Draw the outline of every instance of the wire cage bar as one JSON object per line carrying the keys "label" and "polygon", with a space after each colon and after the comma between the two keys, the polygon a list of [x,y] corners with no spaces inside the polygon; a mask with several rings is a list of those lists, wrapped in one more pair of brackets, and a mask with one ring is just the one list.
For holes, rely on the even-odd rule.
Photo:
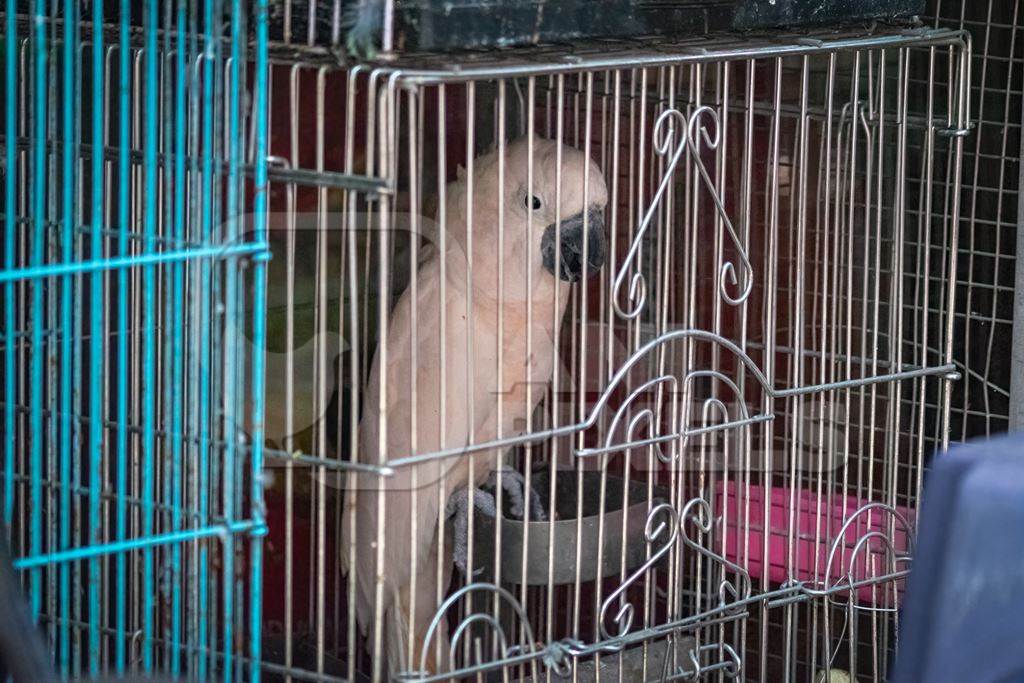
{"label": "wire cage bar", "polygon": [[28,3],[11,0],[4,6],[4,205],[2,295],[3,529],[23,576],[33,613],[48,635],[61,676],[163,672],[200,680],[233,680],[243,671],[258,681],[261,652],[262,438],[263,357],[242,355],[245,339],[260,344],[265,334],[267,83],[266,2],[252,3],[253,42],[226,18],[225,2]]}
{"label": "wire cage bar", "polygon": [[[899,27],[874,30],[585,44],[459,55],[407,55],[379,65],[339,66],[315,51],[272,45],[269,77],[271,182],[267,358],[268,537],[267,670],[300,679],[371,680],[498,676],[516,680],[680,680],[742,677],[747,680],[884,680],[896,644],[897,608],[913,550],[913,530],[927,458],[948,443],[951,384],[959,377],[952,355],[961,154],[969,122],[970,38],[961,31]],[[579,255],[605,250],[601,269],[564,281],[516,263],[516,251],[534,228],[533,210],[555,235],[601,221],[604,239],[585,237]],[[503,303],[487,314],[477,300],[518,286],[528,302],[525,325]],[[577,212],[567,197],[593,197],[599,213]],[[460,303],[449,309],[431,303],[431,287]],[[466,417],[497,410],[497,424]],[[594,162],[572,171],[578,149]],[[528,358],[506,374],[509,356]]]}

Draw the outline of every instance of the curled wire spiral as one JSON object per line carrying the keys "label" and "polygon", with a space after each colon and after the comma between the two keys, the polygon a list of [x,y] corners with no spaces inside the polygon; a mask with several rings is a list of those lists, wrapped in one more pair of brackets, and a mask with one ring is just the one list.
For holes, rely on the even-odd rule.
{"label": "curled wire spiral", "polygon": [[[722,137],[721,125],[717,112],[708,106],[703,106],[695,110],[689,122],[687,133],[693,164],[714,204],[717,213],[734,245],[740,259],[743,279],[742,286],[737,275],[737,266],[731,261],[725,260],[720,267],[720,292],[723,299],[732,306],[739,305],[749,297],[753,286],[753,269],[745,249],[737,234],[719,193],[709,175],[701,155],[701,142],[710,150],[718,150]],[[700,121],[705,117],[709,117],[713,125],[713,134],[709,133],[708,127]],[[728,291],[727,284],[733,287],[740,286],[739,295],[733,297]]]}
{"label": "curled wire spiral", "polygon": [[[707,548],[691,537],[686,530],[687,523],[692,524],[702,533],[710,533],[712,529],[712,506],[703,498],[694,498],[687,503],[680,514],[680,522],[683,544],[722,567],[723,577],[719,585],[719,608],[726,608],[733,603],[745,602],[751,597],[752,584],[749,574],[744,568]],[[726,570],[733,572],[738,577],[738,586],[725,576]]]}
{"label": "curled wire spiral", "polygon": [[[627,254],[614,280],[612,302],[617,315],[624,319],[634,319],[640,314],[647,300],[647,285],[645,277],[639,268],[629,277],[628,308],[623,306],[620,300],[620,292],[630,271],[636,266],[643,238],[655,218],[684,152],[689,148],[692,162],[706,190],[711,196],[717,213],[739,254],[740,267],[731,261],[725,261],[720,268],[720,288],[723,299],[731,305],[738,305],[747,299],[753,287],[753,270],[745,249],[734,228],[721,198],[701,158],[702,147],[717,151],[722,141],[721,125],[717,112],[709,106],[703,105],[695,109],[688,118],[677,109],[665,109],[654,123],[653,146],[655,154],[669,159],[657,189],[639,225]],[[739,294],[733,297],[726,286],[740,288]],[[737,273],[742,269],[742,283]],[[710,119],[710,128],[705,123],[705,119]],[[685,135],[679,135],[679,131],[685,131]]]}
{"label": "curled wire spiral", "polygon": [[[527,615],[516,599],[506,588],[490,583],[471,583],[456,591],[439,606],[428,628],[423,641],[418,671],[403,673],[402,678],[413,681],[427,670],[427,657],[433,640],[444,616],[451,607],[470,593],[479,592],[492,593],[511,608],[521,623],[528,652],[534,652],[536,647],[533,632]],[[466,616],[457,626],[450,642],[449,653],[449,669],[456,670],[455,659],[459,644],[471,626],[476,623],[482,623],[490,627],[496,635],[503,658],[523,649],[518,646],[508,647],[505,631],[495,616],[490,613],[475,612]]]}
{"label": "curled wire spiral", "polygon": [[[635,610],[633,604],[622,599],[627,589],[641,579],[649,569],[659,562],[673,547],[679,534],[679,525],[675,509],[670,503],[663,503],[654,507],[649,514],[645,527],[645,539],[648,544],[654,544],[667,528],[670,534],[663,545],[652,556],[639,567],[613,592],[602,603],[599,618],[601,636],[606,639],[621,638],[630,632],[633,624]],[[619,630],[614,634],[609,631],[606,624],[608,613],[616,599],[622,604],[613,619]]]}
{"label": "curled wire spiral", "polygon": [[652,223],[677,167],[688,145],[688,136],[678,135],[677,130],[686,130],[689,124],[685,115],[677,109],[665,109],[655,122],[653,136],[654,151],[658,155],[669,159],[656,192],[639,225],[629,250],[614,280],[612,301],[614,310],[622,319],[634,319],[640,314],[646,302],[647,294],[646,280],[639,268],[630,278],[628,295],[630,308],[625,308],[621,305],[619,293],[631,268],[639,256],[639,251],[645,234]]}
{"label": "curled wire spiral", "polygon": [[[663,503],[654,507],[649,514],[645,527],[645,539],[648,544],[654,544],[667,528],[670,534],[664,544],[645,562],[632,573],[623,583],[602,602],[599,618],[601,636],[606,640],[621,639],[631,632],[635,611],[634,605],[624,599],[626,591],[635,584],[663,557],[671,550],[680,536],[686,546],[719,565],[723,570],[723,578],[719,585],[719,609],[727,612],[734,603],[739,610],[750,600],[752,585],[748,572],[740,566],[704,547],[687,533],[687,525],[693,524],[701,533],[710,533],[712,529],[712,512],[710,504],[702,498],[694,498],[689,501],[678,514],[673,504]],[[617,600],[620,606],[612,619],[618,628],[614,634],[608,627],[609,611]],[[726,571],[733,572],[738,579],[736,584],[725,576]]]}
{"label": "curled wire spiral", "polygon": [[[830,548],[825,570],[825,582],[824,589],[821,593],[827,595],[837,604],[841,604],[835,596],[840,592],[845,593],[856,589],[856,580],[854,574],[858,559],[867,552],[871,545],[883,550],[892,574],[896,573],[896,565],[910,563],[914,553],[914,531],[912,525],[896,507],[880,502],[871,502],[862,506],[850,515],[838,532]],[[846,571],[841,574],[838,582],[832,583],[833,567],[839,554],[839,563],[843,562],[839,549],[845,546],[846,532],[859,518],[873,514],[891,515],[894,521],[904,532],[907,539],[907,550],[903,553],[898,552],[894,539],[886,532],[871,529],[858,537],[848,558]],[[855,609],[879,612],[896,612],[896,607],[870,607],[854,603]],[[813,594],[817,591],[807,590]],[[893,581],[898,576],[892,576]]]}
{"label": "curled wire spiral", "polygon": [[[728,679],[735,679],[740,673],[742,669],[742,660],[734,648],[729,643],[710,643],[690,650],[688,654],[690,669],[679,668],[675,675],[665,679],[666,681],[683,680],[704,680],[709,674],[719,671]],[[720,649],[725,657],[711,664],[702,664],[701,655],[706,652],[717,653]]]}
{"label": "curled wire spiral", "polygon": [[[673,375],[661,375],[645,382],[631,392],[616,410],[607,430],[603,447],[599,448],[582,448],[576,450],[576,456],[585,458],[604,453],[613,453],[644,446],[653,446],[655,454],[661,462],[668,464],[677,459],[680,452],[674,451],[666,455],[661,447],[662,443],[675,439],[676,435],[658,435],[658,413],[650,407],[641,408],[626,424],[624,442],[615,442],[613,437],[639,397],[663,384],[668,386],[667,393],[671,396],[676,390],[679,380]],[[645,439],[637,439],[634,435],[643,422],[647,424],[649,437]]]}
{"label": "curled wire spiral", "polygon": [[[737,384],[728,376],[717,370],[692,370],[684,377],[684,387],[689,388],[697,378],[706,377],[720,382],[731,391],[737,401],[737,409],[739,413],[739,418],[734,420],[730,418],[727,405],[721,400],[713,397],[705,400],[703,433],[723,431],[730,429],[748,426],[752,421],[741,391]],[[713,426],[707,424],[707,412],[713,404],[723,419],[723,421]],[[693,432],[688,427],[683,429],[682,434],[683,440],[681,448],[685,449]]]}
{"label": "curled wire spiral", "polygon": [[[577,457],[586,458],[601,454],[608,454],[646,446],[653,446],[657,457],[662,463],[670,464],[678,460],[692,436],[741,428],[772,417],[764,415],[750,416],[740,388],[730,377],[717,370],[691,370],[683,378],[684,395],[696,379],[706,377],[718,381],[731,391],[736,400],[738,414],[736,418],[730,417],[726,403],[719,399],[706,399],[716,404],[723,421],[712,425],[706,424],[697,429],[692,429],[685,418],[668,433],[659,433],[659,413],[648,407],[643,408],[627,422],[625,440],[617,442],[613,440],[627,414],[639,396],[661,385],[666,385],[670,396],[677,391],[680,384],[675,375],[665,374],[648,380],[632,391],[616,410],[608,428],[603,446],[578,448],[574,452]],[[647,423],[649,436],[642,439],[635,438],[634,434],[641,423]],[[667,454],[662,448],[662,444],[678,440],[682,441]],[[614,380],[597,405],[602,407],[606,402],[606,397],[614,386]]]}

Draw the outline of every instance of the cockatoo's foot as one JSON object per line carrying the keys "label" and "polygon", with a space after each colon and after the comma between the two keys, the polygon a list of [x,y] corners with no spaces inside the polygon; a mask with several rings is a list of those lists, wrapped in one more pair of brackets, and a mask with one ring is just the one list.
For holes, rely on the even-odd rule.
{"label": "cockatoo's foot", "polygon": [[[512,517],[516,519],[523,519],[525,511],[525,493],[527,489],[525,478],[515,469],[508,467],[504,467],[499,470],[492,471],[487,482],[487,487],[496,489],[500,471],[501,487],[508,496],[511,508],[510,512]],[[539,496],[532,486],[529,490],[530,506],[530,521],[548,521]]]}
{"label": "cockatoo's foot", "polygon": [[[453,562],[464,575],[468,576],[468,526],[470,502],[464,488],[453,493],[448,502],[445,516],[453,518]],[[501,488],[510,501],[510,513],[513,518],[524,519],[526,481],[519,472],[511,468],[501,468]],[[483,489],[473,489],[473,508],[494,519],[497,515],[497,506],[494,495]],[[531,521],[546,521],[547,517],[537,492],[530,487],[529,492]],[[487,488],[496,489],[498,484],[498,471],[492,471],[486,484]],[[483,571],[483,567],[478,567],[473,572],[473,577]]]}
{"label": "cockatoo's foot", "polygon": [[[446,516],[450,517],[454,516],[453,561],[463,575],[468,576],[468,535],[469,501],[465,489],[460,489],[452,494],[447,505]],[[489,493],[480,489],[473,489],[473,507],[492,518],[496,516],[495,498]],[[479,574],[484,568],[480,567],[474,570],[473,575]]]}

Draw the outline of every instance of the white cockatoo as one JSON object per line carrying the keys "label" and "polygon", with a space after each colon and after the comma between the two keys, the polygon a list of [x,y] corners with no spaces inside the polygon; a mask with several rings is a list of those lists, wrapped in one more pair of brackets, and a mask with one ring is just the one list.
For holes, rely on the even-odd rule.
{"label": "white cockatoo", "polygon": [[[414,284],[405,291],[390,314],[386,329],[386,351],[375,350],[359,423],[358,461],[377,464],[415,454],[462,447],[520,434],[551,379],[557,354],[553,341],[569,298],[571,284],[596,273],[605,260],[604,213],[607,202],[606,184],[598,166],[579,150],[535,137],[515,140],[504,151],[504,178],[499,185],[499,151],[475,159],[471,168],[472,216],[467,215],[468,178],[464,172],[445,189],[446,245],[421,263]],[[439,525],[448,497],[457,490],[481,485],[497,465],[499,453],[491,450],[398,467],[391,477],[368,474],[350,475],[343,522],[343,565],[355,574],[357,620],[371,648],[380,636],[388,668],[385,675],[418,668],[428,628],[450,579],[452,560],[448,546],[439,561]],[[443,620],[432,639],[426,658],[428,671],[443,671],[448,667],[447,629]],[[505,217],[499,232],[499,197]],[[528,182],[532,146],[532,189]],[[561,189],[556,209],[556,185],[560,178]],[[440,642],[440,660],[434,656],[436,642]]]}

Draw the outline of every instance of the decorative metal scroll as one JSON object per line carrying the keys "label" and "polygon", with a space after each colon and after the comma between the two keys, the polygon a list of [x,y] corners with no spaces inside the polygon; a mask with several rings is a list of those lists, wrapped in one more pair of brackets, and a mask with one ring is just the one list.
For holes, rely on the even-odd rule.
{"label": "decorative metal scroll", "polygon": [[[704,547],[687,533],[687,526],[694,526],[703,534],[711,531],[711,507],[703,498],[694,498],[679,512],[669,502],[655,506],[648,515],[644,537],[647,543],[658,546],[658,550],[603,601],[599,617],[601,640],[590,644],[571,638],[541,645],[536,642],[528,616],[511,592],[500,586],[489,583],[473,583],[460,588],[440,605],[430,623],[423,641],[418,670],[403,672],[396,677],[400,680],[429,682],[458,678],[514,665],[535,665],[538,661],[556,676],[569,676],[573,658],[620,651],[628,644],[660,635],[669,637],[675,630],[699,626],[706,617],[719,617],[730,614],[733,603],[742,608],[751,601],[751,580],[744,569]],[[679,538],[689,547],[721,567],[723,578],[719,585],[719,603],[705,614],[693,615],[678,626],[670,628],[633,630],[635,607],[625,599],[627,590],[641,580],[646,573],[671,551]],[[523,643],[510,645],[503,624],[492,611],[479,611],[466,615],[455,628],[448,649],[448,672],[441,674],[427,674],[427,659],[445,616],[454,605],[473,593],[483,593],[491,596],[487,603],[499,602],[511,609],[518,621],[523,638]],[[487,625],[496,640],[499,656],[495,659],[457,668],[456,654],[469,631],[476,624]],[[740,658],[725,644],[723,651],[729,658],[714,664],[701,664],[700,653],[690,653],[692,670],[702,673],[722,671],[731,678],[740,671]],[[609,612],[617,602],[618,610],[611,620],[615,622],[615,633],[608,629]],[[728,572],[735,573],[740,579],[734,584],[727,576]],[[681,678],[675,674],[667,680]]]}
{"label": "decorative metal scroll", "polygon": [[[662,385],[667,385],[670,395],[674,394],[678,385],[677,378],[672,374],[660,376],[646,381],[629,394],[616,411],[606,433],[603,449],[589,450],[582,449],[576,452],[583,458],[599,453],[611,453],[646,445],[653,446],[658,459],[667,464],[678,458],[678,451],[665,456],[661,448],[662,443],[675,439],[677,435],[660,436],[656,434],[657,421],[655,411],[648,407],[642,409],[630,419],[626,427],[626,437],[624,442],[615,442],[614,438],[621,424],[637,398]],[[641,423],[646,423],[650,436],[639,441],[634,435]]]}
{"label": "decorative metal scroll", "polygon": [[[460,588],[440,605],[431,622],[425,635],[418,670],[402,672],[395,677],[399,680],[429,682],[457,679],[520,664],[534,666],[533,679],[538,680],[535,666],[538,659],[556,678],[571,675],[572,658],[583,653],[586,647],[581,641],[570,638],[552,642],[543,646],[536,642],[528,616],[513,594],[503,587],[489,583],[473,583]],[[464,617],[456,627],[449,645],[447,673],[427,674],[427,658],[444,617],[451,608],[467,596],[475,593],[484,593],[493,597],[487,601],[490,605],[496,600],[510,608],[517,618],[524,637],[524,643],[509,645],[505,629],[493,612],[473,612]],[[460,668],[456,667],[456,654],[463,639],[475,624],[483,624],[489,627],[497,641],[500,654],[497,658]]]}
{"label": "decorative metal scroll", "polygon": [[[913,550],[913,528],[898,509],[882,503],[867,503],[852,514],[844,523],[830,549],[823,588],[797,581],[764,593],[754,593],[748,571],[706,547],[699,540],[714,529],[712,507],[704,498],[693,498],[678,512],[669,502],[655,506],[647,517],[644,539],[659,549],[602,602],[599,614],[600,640],[589,644],[570,637],[543,645],[536,642],[526,613],[508,590],[489,583],[470,584],[453,593],[438,609],[424,639],[419,671],[402,673],[398,678],[426,683],[464,677],[509,666],[534,665],[538,662],[556,676],[571,675],[573,659],[621,651],[627,647],[658,638],[672,638],[683,632],[745,618],[751,605],[762,604],[769,608],[817,598],[837,599],[862,586],[880,584],[904,577],[908,569],[856,581],[850,567],[838,582],[832,582],[834,563],[843,561],[841,550],[847,530],[863,516],[874,514],[891,515],[907,534],[907,553],[898,552],[896,542],[882,531],[870,530],[858,538],[849,557],[851,567],[872,542],[886,549],[891,564],[910,561]],[[628,589],[638,583],[681,539],[685,546],[712,562],[721,577],[718,586],[718,600],[699,612],[634,630],[635,606],[626,599]],[[504,628],[494,614],[477,612],[466,616],[456,627],[449,649],[449,672],[430,675],[425,672],[426,658],[445,614],[462,598],[473,592],[486,593],[512,609],[522,628],[523,643],[509,645]],[[741,657],[728,643],[713,643],[699,647],[688,654],[689,666],[665,670],[665,680],[696,680],[716,671],[731,679],[741,674]],[[496,639],[500,655],[494,659],[456,669],[454,656],[469,629],[479,622],[490,627]],[[705,655],[719,654],[718,660],[706,663]],[[891,608],[857,607],[888,612]]]}
{"label": "decorative metal scroll", "polygon": [[[428,627],[423,643],[418,671],[405,672],[398,677],[403,680],[423,680],[427,678],[427,658],[445,616],[451,607],[472,593],[489,593],[511,608],[520,621],[528,648],[534,648],[535,640],[527,614],[512,594],[506,589],[494,584],[486,583],[473,583],[465,586],[455,592],[440,605]],[[470,613],[458,624],[449,643],[448,662],[448,670],[456,670],[456,654],[462,640],[474,624],[482,623],[491,629],[497,641],[501,659],[506,659],[521,651],[518,647],[509,646],[504,628],[494,613],[484,611]]]}
{"label": "decorative metal scroll", "polygon": [[[713,513],[710,505],[704,498],[693,498],[685,505],[680,515],[680,522],[683,532],[683,541],[685,545],[722,568],[722,579],[719,585],[719,608],[727,610],[731,605],[748,601],[751,597],[752,583],[748,572],[741,566],[714,552],[687,534],[685,526],[688,522],[694,525],[703,535],[712,532]],[[738,578],[738,585],[729,580],[727,572],[733,572]]]}
{"label": "decorative metal scroll", "polygon": [[[679,536],[685,545],[722,568],[722,579],[719,585],[719,603],[715,611],[725,615],[733,604],[745,604],[751,597],[751,581],[748,572],[738,565],[705,547],[687,533],[687,525],[694,525],[703,534],[712,530],[712,514],[710,504],[702,498],[694,498],[678,513],[673,505],[665,502],[653,508],[648,516],[644,538],[652,545],[667,527],[671,531],[666,543],[634,572],[602,602],[599,618],[601,634],[604,639],[625,638],[632,629],[635,607],[625,599],[627,590],[641,580],[654,565],[671,550]],[[613,620],[619,628],[613,635],[607,627],[608,614],[617,601],[620,605]],[[734,572],[739,582],[735,585],[728,577],[728,572]],[[651,527],[657,521],[657,526]]]}
{"label": "decorative metal scroll", "polygon": [[[739,655],[731,645],[726,643],[709,643],[690,650],[688,653],[689,667],[678,667],[675,673],[665,677],[663,681],[687,681],[702,680],[711,673],[720,672],[728,679],[735,679],[742,671],[742,661]],[[715,654],[721,653],[721,658],[717,661],[705,665],[702,661],[704,653]]]}
{"label": "decorative metal scroll", "polygon": [[[747,299],[753,287],[753,270],[744,246],[737,234],[725,208],[724,203],[708,172],[701,156],[702,145],[711,150],[718,150],[722,137],[721,125],[717,112],[705,104],[694,110],[689,118],[677,109],[666,109],[655,122],[653,137],[654,152],[669,159],[651,203],[642,218],[628,252],[614,280],[612,301],[614,309],[621,318],[628,319],[636,318],[641,312],[647,300],[647,281],[638,264],[640,248],[644,237],[657,215],[683,154],[689,149],[692,163],[714,204],[716,212],[739,255],[742,283],[735,263],[725,260],[720,267],[720,288],[723,299],[731,305],[738,305]],[[620,293],[630,272],[628,295],[628,308],[624,308],[620,300]],[[739,286],[738,296],[731,295],[728,289]],[[708,119],[712,122],[711,132],[701,119]],[[686,130],[685,136],[678,136],[677,130]]]}
{"label": "decorative metal scroll", "polygon": [[[608,639],[624,637],[632,628],[635,610],[634,605],[624,599],[626,591],[638,581],[670,551],[676,542],[681,526],[674,506],[668,503],[663,503],[653,508],[649,514],[645,527],[645,541],[653,545],[667,528],[670,534],[664,545],[639,567],[614,591],[603,601],[599,616],[600,629],[602,637]],[[621,605],[614,618],[619,631],[613,635],[606,627],[607,614],[617,599]],[[659,524],[652,528],[653,523],[658,521],[662,518]]]}
{"label": "decorative metal scroll", "polygon": [[[871,502],[860,507],[846,519],[832,543],[825,568],[823,589],[818,591],[805,586],[804,591],[810,595],[825,595],[836,604],[840,604],[840,597],[864,586],[885,584],[901,579],[909,573],[909,569],[897,569],[898,565],[911,563],[914,552],[914,529],[904,515],[896,508],[885,503]],[[858,536],[846,561],[845,572],[834,572],[837,561],[842,568],[844,559],[840,550],[849,546],[845,538],[850,527],[865,517],[869,518],[873,514],[892,517],[894,524],[884,523],[884,528],[900,526],[906,537],[906,552],[900,552],[894,539],[887,532],[874,529],[868,523],[868,531]],[[882,562],[887,569],[881,574],[858,580],[853,576],[858,560],[868,552],[872,545],[884,551],[878,562]],[[854,600],[851,605],[857,610],[880,612],[895,612],[898,608],[863,605]],[[867,564],[871,561],[865,557],[863,561]],[[839,581],[832,580],[837,573]]]}
{"label": "decorative metal scroll", "polygon": [[[710,378],[724,385],[736,399],[738,415],[732,419],[725,403],[717,398],[707,398],[704,403],[704,425],[692,428],[686,423],[666,434],[656,434],[657,419],[652,408],[644,407],[628,422],[624,440],[613,440],[638,398],[657,387],[663,386],[674,392],[680,384],[674,374],[664,374],[647,381],[631,392],[619,405],[609,425],[603,445],[599,447],[579,448],[575,452],[578,457],[587,457],[654,445],[657,458],[667,464],[675,461],[691,437],[748,426],[773,419],[772,415],[750,415],[739,387],[730,377],[717,370],[691,370],[683,378],[684,395],[698,378]],[[662,336],[646,345],[623,366],[628,370],[643,354],[672,339],[691,338],[716,342],[737,355],[742,365],[751,370],[761,386],[771,395],[771,388],[758,367],[740,348],[717,334],[700,331],[676,331]],[[617,386],[620,372],[615,377],[595,406],[594,418],[597,409],[603,407],[611,390]],[[640,439],[634,437],[635,428],[641,421],[648,425],[650,435]],[[715,424],[707,424],[707,411],[717,408],[723,419]],[[666,455],[661,448],[663,443],[681,440],[679,448]]]}
{"label": "decorative metal scroll", "polygon": [[[381,465],[363,465],[364,469],[390,476],[399,468],[431,461],[502,449],[575,434],[594,427],[633,368],[662,346],[683,340],[701,341],[715,344],[735,357],[745,373],[756,381],[765,396],[776,399],[929,376],[957,377],[953,364],[931,367],[917,367],[903,371],[861,378],[782,389],[776,389],[753,360],[735,343],[718,334],[698,329],[680,329],[667,332],[641,346],[619,368],[609,381],[584,420],[577,423],[529,433],[392,459]],[[749,415],[743,412],[736,418],[719,423],[691,429],[674,430],[668,434],[654,434],[654,412],[648,411],[637,416],[629,423],[625,441],[614,442],[607,438],[603,447],[576,449],[577,457],[586,457],[649,445],[661,444],[702,434],[728,430],[775,419],[772,413]],[[690,382],[699,377],[711,377],[722,383],[740,398],[739,405],[743,405],[742,397],[736,384],[723,373],[713,370],[696,370],[688,373],[683,381]],[[624,403],[616,409],[617,428],[608,432],[615,435],[625,418],[629,406],[639,398],[643,392],[634,390]],[[644,384],[649,389],[659,384],[676,385],[670,375],[662,375]],[[643,439],[630,438],[643,421],[653,435]],[[661,453],[660,458],[667,462],[678,456]]]}

